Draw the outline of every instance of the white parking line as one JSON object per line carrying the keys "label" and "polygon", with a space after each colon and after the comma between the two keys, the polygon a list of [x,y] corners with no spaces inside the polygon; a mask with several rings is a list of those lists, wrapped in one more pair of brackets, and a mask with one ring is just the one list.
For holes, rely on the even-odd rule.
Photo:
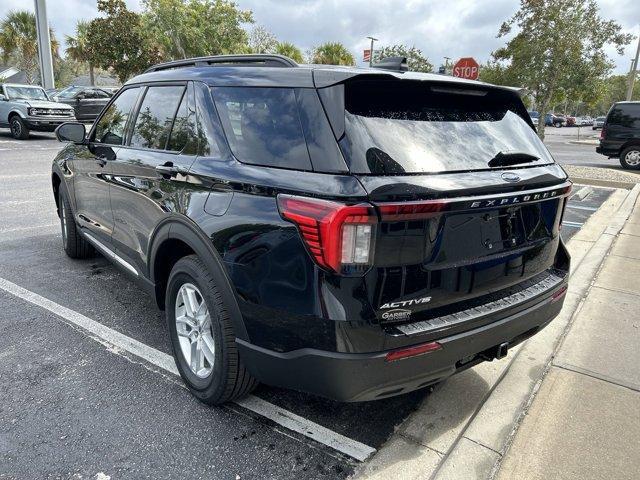
{"label": "white parking line", "polygon": [[562,224],[564,226],[572,227],[576,228],[580,228],[585,224],[580,222],[563,221]]}
{"label": "white parking line", "polygon": [[[123,334],[77,312],[54,302],[5,279],[0,277],[0,289],[23,300],[40,307],[56,315],[67,322],[80,327],[87,332],[91,338],[101,343],[115,348],[109,350],[117,354],[117,349],[121,349],[173,374],[179,375],[173,357]],[[357,460],[363,462],[377,450],[356,440],[351,439],[257,397],[252,395],[234,402],[242,407],[266,418],[290,430],[303,435]]]}

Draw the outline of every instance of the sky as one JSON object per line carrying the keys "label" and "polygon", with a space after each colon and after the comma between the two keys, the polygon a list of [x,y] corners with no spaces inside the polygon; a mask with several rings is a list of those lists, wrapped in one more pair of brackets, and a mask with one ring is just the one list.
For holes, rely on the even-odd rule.
{"label": "sky", "polygon": [[[291,41],[304,51],[326,41],[339,41],[346,45],[361,65],[363,49],[370,47],[366,36],[374,36],[380,40],[377,45],[403,44],[414,45],[437,67],[442,63],[445,56],[455,59],[471,56],[481,63],[487,61],[492,51],[504,44],[504,40],[495,38],[501,23],[517,11],[519,0],[235,0],[241,9],[253,10],[256,23],[264,26],[282,40]],[[97,15],[96,0],[46,0],[49,22],[64,48],[64,34],[74,34],[76,20],[91,19]],[[598,0],[602,18],[617,20],[625,32],[640,34],[640,0]],[[633,42],[621,57],[613,48],[608,48],[607,53],[616,64],[615,73],[627,73],[637,44]],[[33,0],[0,0],[0,19],[11,9],[33,9]],[[125,0],[132,10],[141,10],[141,0]],[[575,31],[566,34],[581,35]]]}

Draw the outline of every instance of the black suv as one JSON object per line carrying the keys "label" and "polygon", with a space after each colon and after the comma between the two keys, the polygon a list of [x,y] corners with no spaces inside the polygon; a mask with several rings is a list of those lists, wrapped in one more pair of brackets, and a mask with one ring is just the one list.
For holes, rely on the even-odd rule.
{"label": "black suv", "polygon": [[67,255],[83,259],[98,250],[154,296],[166,315],[178,369],[192,392],[205,403],[220,403],[244,395],[260,382],[304,391],[347,402],[380,399],[425,387],[484,360],[504,357],[510,347],[537,333],[560,312],[567,287],[569,257],[558,233],[571,184],[537,137],[521,98],[511,89],[438,75],[392,70],[298,65],[286,57],[265,55],[198,58],[158,65],[128,82],[114,97],[86,136],[82,124],[68,123],[57,130],[58,139],[71,142],[54,159],[52,179]]}
{"label": "black suv", "polygon": [[596,148],[596,152],[611,158],[618,158],[623,168],[638,170],[640,169],[640,102],[618,102],[613,105],[608,113],[600,135],[600,144]]}

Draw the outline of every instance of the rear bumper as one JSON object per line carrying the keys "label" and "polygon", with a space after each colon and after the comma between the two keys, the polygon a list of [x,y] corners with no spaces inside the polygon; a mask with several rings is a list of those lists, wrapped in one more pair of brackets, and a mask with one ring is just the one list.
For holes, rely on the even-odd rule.
{"label": "rear bumper", "polygon": [[[388,351],[358,354],[330,352],[306,348],[284,353],[275,352],[237,339],[243,361],[254,377],[266,384],[299,390],[340,401],[366,401],[380,399],[409,392],[439,382],[455,373],[495,356],[495,347],[506,342],[512,347],[543,329],[561,311],[564,296],[554,300],[551,293],[534,305],[513,315],[475,329],[437,339],[443,348],[429,353],[388,363],[385,358]],[[566,287],[566,281],[553,291],[557,292]]]}
{"label": "rear bumper", "polygon": [[601,142],[596,148],[596,153],[610,157],[615,157],[615,158],[619,157],[622,144],[618,142],[614,143],[606,142]]}

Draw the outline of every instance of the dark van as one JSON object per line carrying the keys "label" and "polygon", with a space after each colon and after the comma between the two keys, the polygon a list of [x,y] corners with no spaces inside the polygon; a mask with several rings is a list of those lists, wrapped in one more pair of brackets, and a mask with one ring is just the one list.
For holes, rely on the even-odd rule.
{"label": "dark van", "polygon": [[611,158],[618,158],[623,168],[636,170],[640,170],[640,102],[617,102],[611,107],[601,131],[600,140],[600,144],[596,148],[596,152]]}

